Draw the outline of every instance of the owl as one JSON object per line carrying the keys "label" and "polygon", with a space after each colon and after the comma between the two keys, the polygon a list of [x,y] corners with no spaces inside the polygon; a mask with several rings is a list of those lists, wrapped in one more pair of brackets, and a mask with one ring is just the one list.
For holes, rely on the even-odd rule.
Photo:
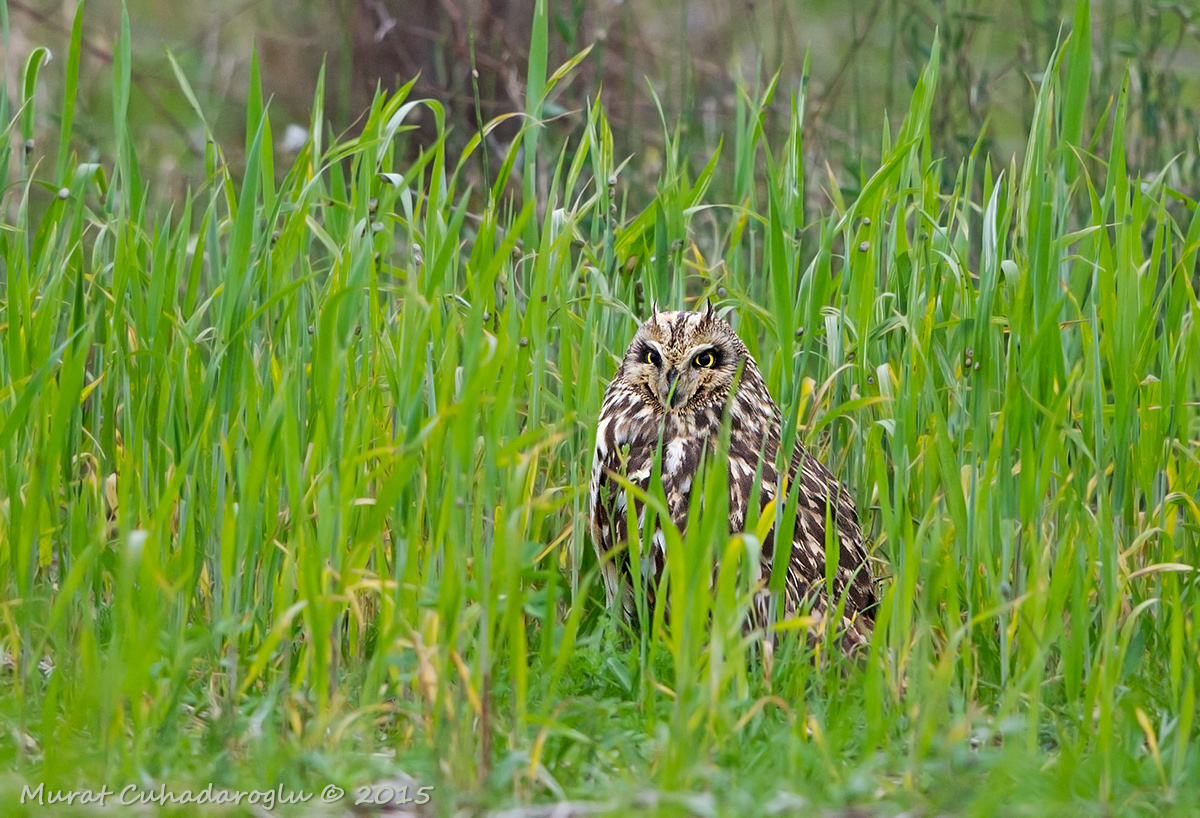
{"label": "owl", "polygon": [[[729,324],[716,315],[710,303],[704,312],[657,311],[638,329],[605,393],[597,426],[589,505],[589,527],[601,568],[609,606],[619,606],[624,621],[636,621],[633,584],[628,554],[627,493],[615,476],[648,490],[661,434],[661,478],[671,522],[685,532],[692,484],[704,453],[716,445],[726,411],[732,426],[728,453],[729,533],[743,532],[757,474],[759,510],[775,497],[780,485],[775,466],[781,439],[781,412],[771,397],[755,360]],[[872,630],[876,597],[855,505],[846,488],[796,440],[783,486],[799,485],[796,521],[791,538],[782,605],[785,618],[808,613],[822,618],[845,598],[839,627],[844,646],[852,650],[865,644]],[[764,586],[771,575],[777,537],[773,527],[762,545],[761,585],[751,602],[748,626],[761,628],[767,624],[769,595]],[[650,606],[667,560],[665,536],[657,523],[648,553],[641,558],[642,580]],[[832,607],[826,593],[826,519],[835,524],[839,562],[834,573]],[[633,501],[640,536],[645,514],[640,501]]]}

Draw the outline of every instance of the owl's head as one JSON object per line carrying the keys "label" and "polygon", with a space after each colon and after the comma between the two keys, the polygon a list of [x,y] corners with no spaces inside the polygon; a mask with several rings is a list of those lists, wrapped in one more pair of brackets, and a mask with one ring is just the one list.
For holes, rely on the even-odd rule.
{"label": "owl's head", "polygon": [[716,315],[710,303],[706,310],[699,312],[655,311],[639,328],[626,352],[622,366],[624,379],[643,390],[662,412],[678,412],[725,404],[740,366],[752,367],[747,349],[728,323]]}

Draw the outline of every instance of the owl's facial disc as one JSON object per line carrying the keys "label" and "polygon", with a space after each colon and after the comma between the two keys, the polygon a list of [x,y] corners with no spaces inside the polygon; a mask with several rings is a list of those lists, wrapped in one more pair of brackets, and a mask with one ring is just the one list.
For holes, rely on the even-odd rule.
{"label": "owl's facial disc", "polygon": [[626,365],[628,375],[636,382],[640,382],[662,411],[672,413],[685,411],[692,407],[723,402],[727,398],[738,366],[740,345],[730,327],[719,319],[697,313],[660,313],[644,324],[631,346]]}

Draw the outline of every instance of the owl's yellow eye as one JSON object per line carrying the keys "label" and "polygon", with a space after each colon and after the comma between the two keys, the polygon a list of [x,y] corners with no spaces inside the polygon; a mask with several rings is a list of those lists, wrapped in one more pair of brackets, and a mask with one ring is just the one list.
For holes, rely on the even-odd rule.
{"label": "owl's yellow eye", "polygon": [[646,363],[656,366],[660,365],[661,361],[659,353],[652,348],[646,350],[643,360]]}
{"label": "owl's yellow eye", "polygon": [[710,368],[714,366],[715,362],[715,357],[711,351],[706,351],[697,355],[694,360],[694,365],[701,368]]}

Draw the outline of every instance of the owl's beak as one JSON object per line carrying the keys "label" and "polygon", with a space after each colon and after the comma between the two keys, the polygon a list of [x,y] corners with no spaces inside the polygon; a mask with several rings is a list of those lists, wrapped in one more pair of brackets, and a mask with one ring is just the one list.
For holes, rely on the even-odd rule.
{"label": "owl's beak", "polygon": [[666,402],[671,408],[675,407],[677,398],[679,394],[677,387],[678,371],[672,367],[666,374],[667,382]]}

